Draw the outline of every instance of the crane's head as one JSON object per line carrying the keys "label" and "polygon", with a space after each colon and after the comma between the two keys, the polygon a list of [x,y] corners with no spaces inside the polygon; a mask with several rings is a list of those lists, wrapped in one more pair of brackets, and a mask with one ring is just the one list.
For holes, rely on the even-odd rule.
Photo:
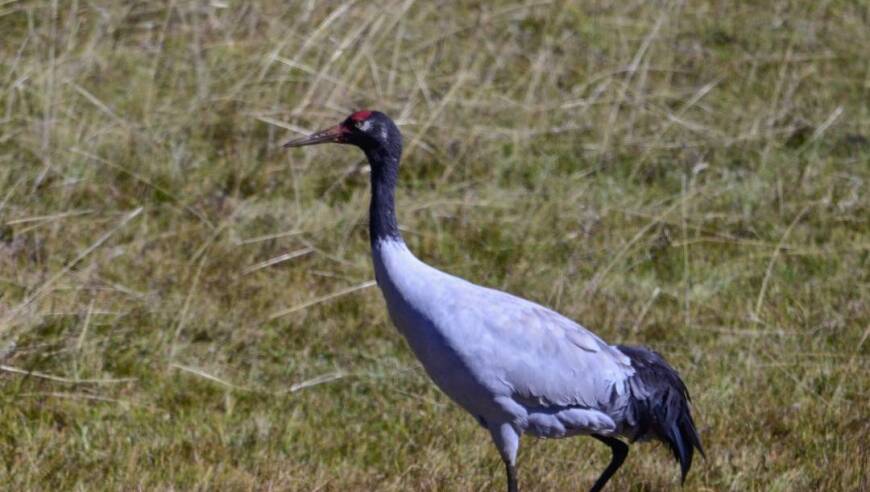
{"label": "crane's head", "polygon": [[402,140],[400,132],[391,119],[381,112],[364,110],[352,113],[343,121],[337,125],[302,138],[292,140],[284,144],[284,148],[296,147],[326,143],[338,143],[355,145],[366,151],[378,149],[396,150],[401,151]]}

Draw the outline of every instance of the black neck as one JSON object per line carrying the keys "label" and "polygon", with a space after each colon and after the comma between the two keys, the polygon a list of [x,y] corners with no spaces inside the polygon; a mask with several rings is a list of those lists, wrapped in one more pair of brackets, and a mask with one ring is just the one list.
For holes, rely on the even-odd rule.
{"label": "black neck", "polygon": [[401,148],[393,149],[380,146],[364,150],[371,166],[371,199],[369,215],[369,224],[370,240],[373,247],[381,240],[402,240],[398,225],[395,211],[394,194],[398,176],[398,171]]}

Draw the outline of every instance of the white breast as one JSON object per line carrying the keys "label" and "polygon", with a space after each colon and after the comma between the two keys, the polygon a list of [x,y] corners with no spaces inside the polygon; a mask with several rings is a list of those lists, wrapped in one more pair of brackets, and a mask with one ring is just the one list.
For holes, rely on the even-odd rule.
{"label": "white breast", "polygon": [[431,267],[415,258],[402,241],[381,241],[374,247],[373,257],[376,279],[385,299],[391,319],[405,338],[431,378],[448,396],[472,413],[480,412],[482,408],[491,405],[491,395],[495,392],[507,392],[507,387],[501,389],[486,387],[486,383],[468,362],[462,348],[468,345],[466,338],[473,333],[473,327],[462,319],[462,310],[457,307],[457,294],[466,282]]}

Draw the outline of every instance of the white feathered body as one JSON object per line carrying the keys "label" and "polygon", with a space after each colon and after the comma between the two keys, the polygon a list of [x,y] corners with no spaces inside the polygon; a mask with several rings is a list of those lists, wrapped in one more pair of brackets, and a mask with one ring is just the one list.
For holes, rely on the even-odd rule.
{"label": "white feathered body", "polygon": [[520,433],[552,438],[583,434],[620,435],[634,423],[629,421],[629,379],[634,370],[628,357],[578,324],[553,311],[534,303],[500,291],[479,286],[431,267],[416,258],[401,240],[386,239],[373,244],[373,258],[377,282],[384,296],[392,321],[404,336],[429,375],[442,391],[473,415],[486,427],[509,423]]}

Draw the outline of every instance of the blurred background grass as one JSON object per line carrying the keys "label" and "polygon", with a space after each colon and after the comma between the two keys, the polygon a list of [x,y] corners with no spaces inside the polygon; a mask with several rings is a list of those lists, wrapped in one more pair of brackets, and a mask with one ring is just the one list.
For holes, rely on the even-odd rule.
{"label": "blurred background grass", "polygon": [[[868,180],[870,176],[870,12],[862,1],[652,2],[196,1],[135,2],[1,0],[0,33],[0,486],[8,490],[172,489],[192,490],[501,490],[502,466],[484,431],[432,386],[391,324],[372,280],[367,237],[367,168],[360,152],[342,146],[286,153],[277,147],[284,139],[334,123],[356,108],[381,109],[399,121],[407,143],[397,203],[406,238],[420,258],[458,275],[539,301],[575,318],[613,343],[648,344],[666,355],[688,382],[708,456],[690,473],[686,490],[867,490],[868,485]],[[591,439],[523,442],[520,483],[530,490],[585,489],[605,464],[608,451]],[[653,490],[677,488],[678,469],[662,446],[637,446],[610,489]]]}

